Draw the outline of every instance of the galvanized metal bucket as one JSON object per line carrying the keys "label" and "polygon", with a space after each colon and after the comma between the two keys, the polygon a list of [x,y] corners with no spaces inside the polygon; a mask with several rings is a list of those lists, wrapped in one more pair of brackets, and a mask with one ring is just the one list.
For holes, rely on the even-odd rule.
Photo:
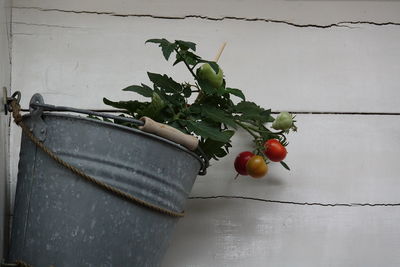
{"label": "galvanized metal bucket", "polygon": [[[19,168],[9,259],[11,261],[21,260],[37,267],[76,267],[91,266],[96,267],[159,266],[163,256],[167,249],[170,236],[178,219],[127,201],[84,180],[57,163],[23,135],[21,145]],[[101,121],[64,114],[44,113],[40,117],[46,130],[43,143],[61,158],[99,180],[117,188],[153,205],[176,212],[184,210],[186,200],[202,164],[201,158],[194,153],[168,140],[134,129]],[[36,116],[26,115],[23,119],[24,124],[37,133]]]}

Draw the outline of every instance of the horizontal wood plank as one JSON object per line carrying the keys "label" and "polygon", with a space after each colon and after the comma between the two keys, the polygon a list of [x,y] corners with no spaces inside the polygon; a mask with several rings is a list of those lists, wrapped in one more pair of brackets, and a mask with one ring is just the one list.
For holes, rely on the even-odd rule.
{"label": "horizontal wood plank", "polygon": [[[400,185],[399,180],[400,166],[397,162],[400,157],[400,128],[393,125],[400,125],[400,116],[324,115],[297,115],[299,131],[289,135],[288,157],[284,160],[291,166],[291,171],[287,171],[278,163],[269,163],[269,173],[265,178],[256,180],[246,176],[240,176],[235,180],[236,173],[233,167],[233,162],[236,155],[242,151],[252,149],[251,137],[246,133],[239,131],[233,140],[233,146],[229,155],[219,161],[212,161],[207,175],[198,177],[192,191],[191,197],[240,196],[288,202],[331,204],[387,204],[400,203]],[[11,140],[12,180],[15,184],[17,170],[20,130],[13,126]]]}
{"label": "horizontal wood plank", "polygon": [[188,200],[187,215],[179,222],[162,267],[176,267],[191,266],[195,267],[224,266],[240,267],[245,266],[257,267],[276,266],[329,266],[333,267],[352,266],[363,266],[367,267],[384,266],[400,266],[399,252],[400,236],[397,223],[400,218],[399,207],[333,207],[297,206],[278,204],[268,204],[260,202],[241,200]]}
{"label": "horizontal wood plank", "polygon": [[400,51],[397,46],[400,35],[400,26],[359,25],[353,28],[330,28],[326,29],[293,27],[285,24],[228,20],[224,21],[207,21],[200,19],[164,20],[142,17],[118,17],[106,15],[66,13],[56,11],[48,12],[33,10],[15,9],[13,20],[13,78],[13,90],[23,90],[25,108],[32,93],[38,92],[43,94],[47,102],[62,105],[72,105],[88,108],[104,108],[102,101],[103,95],[112,99],[137,98],[133,93],[119,91],[124,87],[133,84],[148,83],[146,71],[166,73],[181,81],[191,81],[191,76],[184,66],[171,67],[171,63],[165,62],[159,49],[153,45],[144,43],[148,38],[166,37],[172,40],[177,39],[191,40],[199,44],[199,54],[211,60],[224,40],[229,42],[219,62],[223,68],[228,86],[242,89],[249,99],[274,110],[338,112],[400,112],[400,99],[398,95]]}
{"label": "horizontal wood plank", "polygon": [[93,12],[113,14],[117,15],[150,14],[157,16],[179,17],[187,15],[192,15],[207,16],[212,18],[233,17],[263,18],[279,20],[302,24],[327,24],[350,20],[357,21],[371,21],[380,22],[395,21],[399,22],[400,3],[396,1],[331,1],[327,0],[321,1],[304,1],[300,0],[292,1],[258,0],[235,1],[225,0],[214,1],[210,0],[197,1],[191,0],[177,0],[171,1],[155,0],[146,2],[138,0],[134,1],[116,0],[112,1],[102,0],[71,0],[67,1],[59,0],[13,0],[13,6],[21,8],[32,7],[43,9],[53,9],[78,12]]}
{"label": "horizontal wood plank", "polygon": [[400,116],[335,115],[297,115],[299,131],[289,135],[288,157],[284,160],[291,166],[291,171],[287,171],[278,163],[269,163],[269,173],[265,178],[257,180],[244,176],[240,176],[235,180],[235,171],[233,167],[233,160],[240,151],[251,150],[251,139],[247,133],[241,132],[235,137],[230,154],[222,160],[212,164],[206,177],[198,177],[193,190],[193,196],[215,196],[222,195],[247,196],[284,201],[330,203],[400,203],[399,192],[400,188],[399,177],[400,167],[397,163],[400,153],[400,127],[393,127],[400,124]]}

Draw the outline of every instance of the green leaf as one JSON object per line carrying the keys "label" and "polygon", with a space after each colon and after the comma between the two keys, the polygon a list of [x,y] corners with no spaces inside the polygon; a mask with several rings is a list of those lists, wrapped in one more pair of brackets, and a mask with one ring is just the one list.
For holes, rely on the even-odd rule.
{"label": "green leaf", "polygon": [[174,94],[170,95],[163,93],[165,92],[160,91],[158,92],[163,99],[168,102],[174,106],[176,106],[180,107],[185,104],[185,98],[180,94]]}
{"label": "green leaf", "polygon": [[227,94],[228,92],[226,91],[225,84],[225,80],[223,80],[223,83],[221,87],[217,88],[216,87],[216,92],[218,96],[222,96]]}
{"label": "green leaf", "polygon": [[257,105],[253,102],[247,101],[242,101],[235,106],[235,110],[238,112],[245,113],[260,113],[266,110]]}
{"label": "green leaf", "polygon": [[175,45],[171,44],[172,45],[169,45],[162,47],[162,51],[165,59],[168,61],[171,54],[174,50],[175,49]]}
{"label": "green leaf", "polygon": [[243,101],[239,103],[234,107],[234,111],[238,113],[241,113],[242,115],[236,118],[242,121],[248,121],[252,120],[257,121],[264,123],[271,122],[271,110],[266,110],[264,109],[252,102],[247,101]]}
{"label": "green leaf", "polygon": [[176,82],[171,78],[164,74],[164,75],[159,74],[155,73],[147,72],[149,78],[154,84],[162,89],[166,92],[169,93],[173,93],[182,92],[182,85]]}
{"label": "green leaf", "polygon": [[185,50],[192,49],[194,51],[196,51],[196,44],[192,42],[179,40],[174,41],[179,45],[181,49]]}
{"label": "green leaf", "polygon": [[233,88],[226,88],[226,90],[227,92],[240,98],[244,101],[245,101],[245,96],[241,90]]}
{"label": "green leaf", "polygon": [[208,62],[211,67],[215,72],[216,73],[220,72],[219,71],[219,65],[215,62],[210,61]]}
{"label": "green leaf", "polygon": [[281,165],[286,169],[290,171],[290,169],[288,165],[283,161],[280,161]]}
{"label": "green leaf", "polygon": [[135,85],[129,86],[123,89],[123,91],[130,91],[135,92],[145,97],[152,97],[153,93],[153,90],[149,87],[143,84],[141,85],[143,86]]}
{"label": "green leaf", "polygon": [[161,47],[163,54],[164,58],[168,61],[169,58],[171,54],[174,50],[176,46],[176,44],[175,43],[171,43],[167,40],[163,38],[164,39],[150,39],[145,42],[146,43],[154,43],[159,44],[159,47]]}
{"label": "green leaf", "polygon": [[169,43],[171,42],[169,42],[164,38],[160,39],[149,39],[144,42],[147,43],[156,43],[160,44]]}
{"label": "green leaf", "polygon": [[221,147],[223,147],[225,143],[216,141],[210,139],[206,139],[205,142],[200,143],[199,145],[205,154],[207,155],[208,159],[215,158],[217,161],[219,156],[220,158],[226,155],[227,154],[225,150]]}
{"label": "green leaf", "polygon": [[199,62],[200,58],[200,57],[190,51],[182,50],[177,53],[176,56],[176,60],[173,64],[173,66],[174,66],[180,62],[184,61],[185,60],[187,64],[192,66],[196,65]]}
{"label": "green leaf", "polygon": [[217,129],[213,127],[208,126],[207,124],[203,122],[199,122],[187,121],[187,128],[191,131],[198,135],[202,136],[204,138],[209,138],[216,141],[225,142],[223,143],[229,142],[230,139],[232,135],[231,132],[233,131],[220,131]]}
{"label": "green leaf", "polygon": [[168,125],[177,129],[183,132],[184,133],[190,134],[189,133],[185,127],[186,126],[181,125],[180,121],[174,120],[176,121],[169,122],[167,123]]}
{"label": "green leaf", "polygon": [[202,110],[202,108],[199,104],[193,103],[195,104],[192,104],[189,108],[190,113],[195,114],[201,114]]}
{"label": "green leaf", "polygon": [[199,85],[202,91],[203,91],[205,95],[211,95],[216,93],[217,91],[218,90],[214,87],[208,82],[204,80],[200,80],[199,78],[198,83]]}
{"label": "green leaf", "polygon": [[190,97],[192,93],[192,89],[191,89],[190,85],[186,85],[188,86],[184,86],[183,89],[183,93],[184,97],[188,98]]}
{"label": "green leaf", "polygon": [[237,126],[232,117],[224,111],[215,107],[208,105],[204,105],[202,108],[202,114],[205,118],[210,119],[216,122],[223,123],[230,126],[234,128]]}
{"label": "green leaf", "polygon": [[[206,155],[207,155],[208,159],[214,158],[214,159],[218,160],[218,158],[221,158],[227,155],[229,151],[228,150],[229,147],[232,147],[230,143],[227,143],[213,140],[209,138],[206,139],[201,141],[200,141],[199,145]],[[231,136],[229,137],[233,137],[234,131],[227,131],[225,132]]]}
{"label": "green leaf", "polygon": [[165,39],[163,38],[161,39],[149,39],[145,42],[144,42],[145,44],[150,43],[161,44],[165,42],[165,41],[169,42]]}
{"label": "green leaf", "polygon": [[138,112],[140,109],[149,104],[148,102],[140,102],[136,100],[132,101],[124,101],[114,102],[105,98],[103,98],[104,105],[105,104],[111,106],[115,108],[124,109],[130,112],[132,115]]}
{"label": "green leaf", "polygon": [[153,94],[152,101],[142,112],[142,116],[147,116],[153,119],[157,120],[157,116],[160,112],[166,105],[165,103],[158,94],[154,92]]}

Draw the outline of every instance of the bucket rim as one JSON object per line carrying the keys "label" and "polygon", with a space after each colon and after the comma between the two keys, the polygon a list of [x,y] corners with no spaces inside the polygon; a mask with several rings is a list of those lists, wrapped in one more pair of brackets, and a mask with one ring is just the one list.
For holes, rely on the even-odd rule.
{"label": "bucket rim", "polygon": [[[125,131],[132,132],[136,134],[140,134],[151,138],[156,140],[160,142],[166,143],[185,152],[193,157],[199,161],[200,165],[200,170],[204,166],[204,162],[199,155],[183,146],[179,144],[167,139],[154,134],[145,132],[138,129],[133,128],[114,123],[100,120],[93,119],[81,116],[62,113],[57,113],[57,114],[49,112],[42,112],[42,116],[58,117],[71,118],[104,125],[108,127],[115,127]],[[24,119],[26,118],[33,117],[29,113],[22,116]]]}

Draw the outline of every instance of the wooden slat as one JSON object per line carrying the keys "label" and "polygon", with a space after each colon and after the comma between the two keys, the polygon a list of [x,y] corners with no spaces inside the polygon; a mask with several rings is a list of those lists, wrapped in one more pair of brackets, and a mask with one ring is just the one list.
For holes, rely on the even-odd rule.
{"label": "wooden slat", "polygon": [[187,214],[178,224],[177,228],[162,267],[174,267],[193,266],[200,267],[217,266],[248,267],[303,266],[330,266],[334,267],[351,266],[400,266],[400,235],[398,229],[398,222],[400,218],[399,207],[333,207],[299,206],[276,204],[266,204],[261,202],[238,200],[189,200],[187,208]]}
{"label": "wooden slat", "polygon": [[179,0],[169,1],[157,0],[145,2],[136,0],[137,1],[113,0],[115,1],[99,0],[71,0],[67,1],[59,0],[13,0],[14,7],[35,7],[45,9],[51,9],[68,10],[78,12],[86,11],[91,12],[102,12],[122,15],[139,14],[151,14],[157,16],[173,16],[196,15],[220,18],[226,16],[235,17],[262,18],[282,20],[303,24],[327,24],[350,20],[359,21],[374,21],[378,22],[395,21],[399,22],[400,3],[396,1],[303,1],[299,0],[293,1],[253,0],[239,1],[221,0],[217,1],[207,0],[199,1],[189,0]]}
{"label": "wooden slat", "polygon": [[103,95],[113,99],[125,99],[136,96],[131,93],[124,93],[119,90],[125,86],[148,81],[146,71],[169,73],[180,81],[191,80],[190,74],[181,66],[173,69],[163,58],[159,49],[153,45],[144,45],[145,40],[156,37],[191,40],[199,44],[199,53],[206,58],[213,58],[223,41],[227,41],[228,45],[221,58],[220,63],[224,70],[229,86],[242,89],[250,100],[254,100],[261,105],[276,110],[358,112],[400,112],[400,99],[398,95],[400,50],[397,45],[400,38],[400,26],[384,26],[360,25],[355,28],[331,28],[327,29],[299,28],[283,24],[227,20],[223,21],[205,21],[200,19],[166,20],[137,17],[117,17],[105,15],[83,14],[16,9],[14,13],[13,31],[14,35],[13,60],[13,88],[24,92],[24,106],[28,103],[30,95],[36,92],[42,93],[50,104],[75,105],[88,108],[105,107],[101,104]]}
{"label": "wooden slat", "polygon": [[[329,204],[352,203],[378,204],[382,203],[386,204],[400,203],[400,185],[399,181],[400,165],[396,163],[400,157],[400,127],[392,127],[400,124],[400,116],[308,115],[297,115],[299,131],[289,136],[288,155],[286,161],[292,169],[290,172],[281,167],[279,163],[271,163],[268,176],[259,180],[255,180],[246,176],[241,176],[235,180],[235,171],[233,167],[234,158],[239,152],[252,149],[251,139],[246,133],[240,132],[234,137],[231,153],[220,161],[213,161],[206,176],[199,176],[192,191],[192,196],[242,196],[281,201]],[[19,139],[17,134],[20,130],[12,127],[12,177],[15,183],[18,158]]]}

